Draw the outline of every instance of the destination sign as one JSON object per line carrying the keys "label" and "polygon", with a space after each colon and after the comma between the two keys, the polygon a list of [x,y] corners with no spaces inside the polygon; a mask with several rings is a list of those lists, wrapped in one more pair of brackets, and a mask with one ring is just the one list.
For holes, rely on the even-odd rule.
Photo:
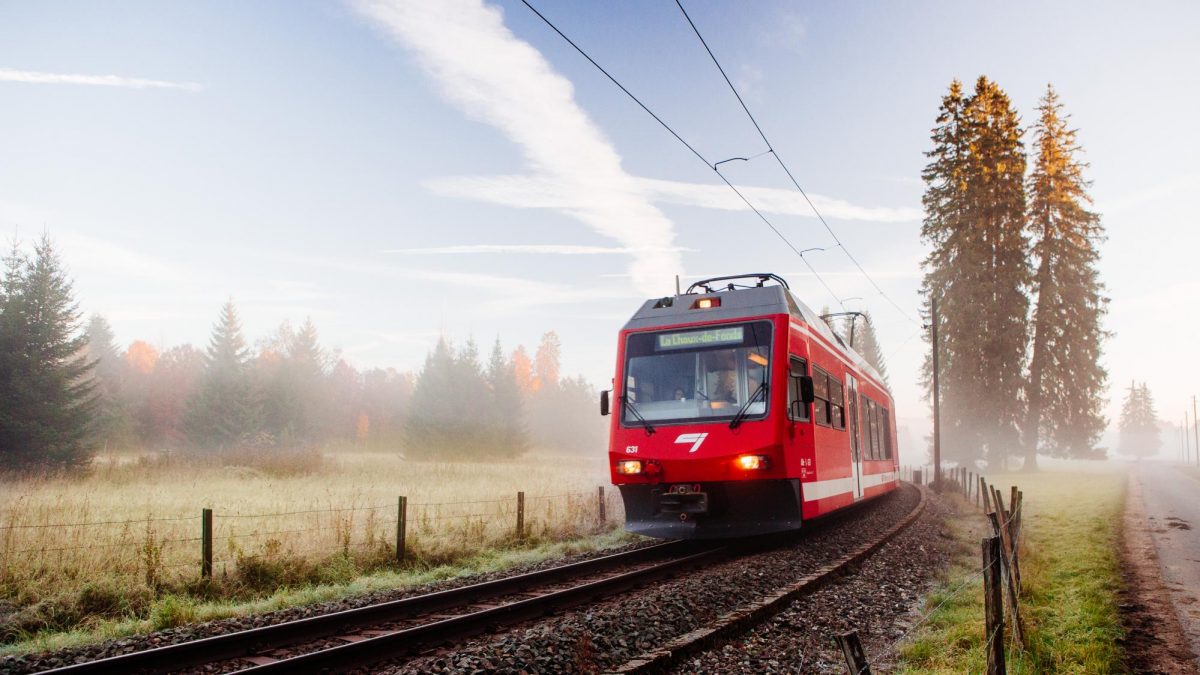
{"label": "destination sign", "polygon": [[744,339],[744,326],[662,334],[657,335],[657,349],[664,350],[713,346],[728,344],[741,344]]}

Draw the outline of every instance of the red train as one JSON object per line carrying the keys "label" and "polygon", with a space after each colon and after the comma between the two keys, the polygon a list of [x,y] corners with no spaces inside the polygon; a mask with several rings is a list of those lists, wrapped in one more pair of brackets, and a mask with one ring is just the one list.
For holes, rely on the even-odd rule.
{"label": "red train", "polygon": [[612,481],[622,493],[628,531],[662,538],[716,538],[755,535],[800,528],[804,521],[891,491],[898,486],[896,440],[891,394],[877,372],[828,328],[824,321],[792,295],[785,280],[771,273],[712,278],[693,284],[684,294],[647,301],[620,332],[614,391],[601,393],[601,413],[612,414],[609,456]]}

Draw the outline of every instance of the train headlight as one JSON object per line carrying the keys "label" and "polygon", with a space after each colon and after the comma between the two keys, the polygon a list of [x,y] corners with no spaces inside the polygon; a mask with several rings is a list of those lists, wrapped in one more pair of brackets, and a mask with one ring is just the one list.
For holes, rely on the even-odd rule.
{"label": "train headlight", "polygon": [[643,462],[640,460],[619,460],[616,465],[616,470],[618,474],[629,475],[635,475],[643,472]]}
{"label": "train headlight", "polygon": [[744,470],[766,470],[769,466],[769,457],[762,455],[742,455],[737,458],[737,463],[740,468]]}

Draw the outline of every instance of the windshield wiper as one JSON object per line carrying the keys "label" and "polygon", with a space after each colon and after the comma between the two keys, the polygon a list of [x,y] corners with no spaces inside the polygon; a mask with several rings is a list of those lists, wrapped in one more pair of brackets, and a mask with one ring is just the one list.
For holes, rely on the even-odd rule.
{"label": "windshield wiper", "polygon": [[655,429],[637,410],[634,404],[630,402],[627,396],[623,395],[621,398],[623,407],[631,412],[639,422],[641,422],[648,435],[651,435],[655,433]]}
{"label": "windshield wiper", "polygon": [[731,421],[729,425],[731,429],[737,428],[741,423],[748,412],[750,407],[758,398],[761,392],[764,396],[767,389],[767,383],[763,381],[737,413]]}

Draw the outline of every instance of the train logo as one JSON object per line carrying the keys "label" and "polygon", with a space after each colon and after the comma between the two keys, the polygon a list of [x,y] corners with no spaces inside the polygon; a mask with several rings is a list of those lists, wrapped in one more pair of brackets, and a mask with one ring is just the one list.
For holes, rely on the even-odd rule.
{"label": "train logo", "polygon": [[692,447],[689,449],[689,453],[695,453],[700,447],[709,434],[705,433],[688,433],[679,435],[674,441],[676,444],[693,443]]}

